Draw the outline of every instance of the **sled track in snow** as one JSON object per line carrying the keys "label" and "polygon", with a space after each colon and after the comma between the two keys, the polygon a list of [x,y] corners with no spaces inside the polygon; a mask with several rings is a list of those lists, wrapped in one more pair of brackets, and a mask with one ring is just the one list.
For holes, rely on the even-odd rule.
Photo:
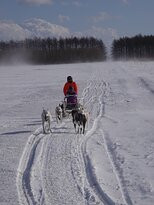
{"label": "sled track in snow", "polygon": [[101,130],[102,135],[104,139],[105,149],[108,156],[109,160],[111,164],[116,177],[121,191],[124,203],[128,205],[133,205],[133,204],[129,195],[127,189],[125,185],[124,179],[122,171],[119,167],[119,166],[116,161],[115,153],[113,153],[111,146],[112,143],[111,143],[109,138],[105,137],[104,132],[103,134],[103,130]]}
{"label": "sled track in snow", "polygon": [[140,77],[139,79],[141,83],[144,87],[145,88],[150,92],[153,94],[154,94],[154,88],[152,88],[148,82],[148,81],[143,78]]}
{"label": "sled track in snow", "polygon": [[[81,144],[82,155],[84,160],[86,176],[90,186],[101,201],[106,205],[112,205],[117,204],[104,192],[99,183],[97,180],[97,177],[94,172],[92,163],[90,158],[87,152],[87,144],[89,139],[92,138],[93,134],[97,131],[99,123],[101,119],[105,114],[105,104],[106,98],[108,94],[109,89],[110,89],[108,84],[104,82],[98,87],[102,90],[98,98],[99,110],[97,116],[94,121],[93,124],[92,128],[87,132]],[[116,160],[114,156],[111,156],[115,153],[110,152],[110,146],[108,140],[105,136],[102,129],[101,128],[101,133],[103,137],[105,150],[111,165],[114,173],[117,179],[117,181],[119,185],[124,204],[131,205],[132,205],[132,202],[127,191],[127,189],[125,186],[124,180],[123,176],[118,167],[116,163]],[[89,84],[86,91],[84,91],[85,96],[83,98],[87,96],[90,86]],[[93,97],[92,97],[86,102],[89,103],[95,99],[97,98]]]}
{"label": "sled track in snow", "polygon": [[[41,146],[41,150],[38,156],[42,162],[41,158],[43,154],[45,145],[44,143],[45,137],[45,135],[41,134],[41,128],[39,128],[39,129],[35,131],[35,133],[30,136],[27,143],[25,147],[22,155],[20,160],[17,172],[17,177],[16,181],[18,193],[19,203],[25,205],[30,204],[34,205],[38,203],[39,200],[39,204],[42,205],[44,204],[44,196],[42,184],[40,181],[39,185],[39,192],[37,195],[37,197],[35,193],[33,193],[32,178],[32,170],[34,165],[34,161],[38,145],[39,146]],[[39,174],[41,174],[41,166],[40,168],[40,173]],[[39,179],[41,179],[41,175],[39,177]]]}
{"label": "sled track in snow", "polygon": [[[105,103],[104,99],[106,95],[108,85],[104,82],[99,84],[99,87],[96,86],[98,85],[93,85],[94,89],[96,90],[91,93],[96,93],[96,96],[91,96],[87,102],[86,100],[86,104],[90,103],[95,100],[98,100],[97,105],[98,103],[98,109],[97,116],[94,121],[93,124],[92,128],[87,132],[82,141],[81,146],[82,155],[84,163],[85,171],[89,185],[90,185],[90,187],[98,197],[103,204],[106,205],[113,205],[115,204],[109,196],[103,191],[98,182],[94,172],[93,169],[92,163],[88,154],[86,150],[87,148],[87,143],[88,141],[93,135],[96,131],[100,120],[103,116],[105,112]],[[84,89],[83,96],[83,100],[88,95],[89,89],[92,83],[90,83],[86,91]],[[86,198],[86,194],[85,192],[85,196]]]}

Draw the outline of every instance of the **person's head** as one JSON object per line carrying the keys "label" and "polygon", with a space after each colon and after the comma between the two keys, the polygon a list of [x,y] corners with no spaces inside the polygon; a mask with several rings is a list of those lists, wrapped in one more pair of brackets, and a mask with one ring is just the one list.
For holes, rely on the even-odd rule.
{"label": "person's head", "polygon": [[72,83],[73,81],[73,80],[72,76],[68,76],[67,78],[67,82],[68,82]]}

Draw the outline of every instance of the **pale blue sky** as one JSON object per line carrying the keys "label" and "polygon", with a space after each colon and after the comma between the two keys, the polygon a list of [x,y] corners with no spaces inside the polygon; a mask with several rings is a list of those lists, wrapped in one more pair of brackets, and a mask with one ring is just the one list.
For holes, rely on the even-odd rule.
{"label": "pale blue sky", "polygon": [[0,0],[0,21],[7,20],[12,21],[19,24],[28,19],[34,18],[38,18],[43,19],[51,23],[61,25],[67,28],[73,32],[80,32],[91,31],[92,27],[97,32],[101,31],[105,33],[106,30],[112,32],[119,37],[128,35],[129,36],[135,35],[140,33],[143,34],[154,34],[154,0]]}

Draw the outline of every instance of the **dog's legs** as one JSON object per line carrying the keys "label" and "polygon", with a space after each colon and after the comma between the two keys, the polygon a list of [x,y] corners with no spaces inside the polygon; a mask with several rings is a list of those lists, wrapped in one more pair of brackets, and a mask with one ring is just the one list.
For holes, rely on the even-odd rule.
{"label": "dog's legs", "polygon": [[55,110],[56,121],[58,124],[58,119],[57,112]]}
{"label": "dog's legs", "polygon": [[87,123],[86,117],[83,122],[83,135],[85,133],[86,121]]}
{"label": "dog's legs", "polygon": [[80,126],[80,123],[78,121],[78,132],[76,133],[80,134],[80,128],[81,130]]}
{"label": "dog's legs", "polygon": [[86,126],[88,129],[89,125],[89,116],[86,117],[87,119],[86,125],[87,124]]}
{"label": "dog's legs", "polygon": [[49,119],[49,130],[52,134],[51,125],[51,121]]}
{"label": "dog's legs", "polygon": [[60,115],[60,121],[62,124],[62,112]]}
{"label": "dog's legs", "polygon": [[76,132],[78,135],[79,131],[79,125],[77,124]]}
{"label": "dog's legs", "polygon": [[81,125],[80,130],[80,134],[82,134],[83,130],[83,125]]}
{"label": "dog's legs", "polygon": [[42,122],[43,132],[45,135],[45,127],[44,122]]}
{"label": "dog's legs", "polygon": [[59,122],[62,123],[62,113],[60,113],[59,116]]}
{"label": "dog's legs", "polygon": [[85,123],[83,123],[83,135],[85,132]]}
{"label": "dog's legs", "polygon": [[76,126],[75,130],[76,128],[76,133],[80,132],[79,131],[78,124],[76,122]]}
{"label": "dog's legs", "polygon": [[48,122],[49,124],[49,132],[51,132],[51,129],[50,118]]}
{"label": "dog's legs", "polygon": [[58,116],[56,116],[56,121],[58,125]]}
{"label": "dog's legs", "polygon": [[73,124],[75,131],[76,133],[76,125],[74,121]]}
{"label": "dog's legs", "polygon": [[80,132],[80,127],[79,126],[77,131],[78,135],[80,133],[79,130]]}

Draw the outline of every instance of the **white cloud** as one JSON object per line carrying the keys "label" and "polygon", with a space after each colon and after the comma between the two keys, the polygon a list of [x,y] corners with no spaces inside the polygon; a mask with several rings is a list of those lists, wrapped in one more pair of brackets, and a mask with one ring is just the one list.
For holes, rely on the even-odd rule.
{"label": "white cloud", "polygon": [[6,41],[13,40],[23,40],[28,37],[29,37],[30,33],[27,29],[24,29],[19,25],[12,22],[8,22],[0,21],[0,40]]}
{"label": "white cloud", "polygon": [[78,6],[76,7],[80,7],[82,5],[81,2],[77,1],[73,1],[73,5]]}
{"label": "white cloud", "polygon": [[70,21],[70,17],[69,16],[65,16],[60,14],[58,16],[59,21],[62,23],[66,21]]}
{"label": "white cloud", "polygon": [[93,25],[90,29],[83,31],[72,32],[66,27],[64,27],[59,25],[53,24],[42,19],[38,19],[34,19],[28,20],[24,22],[25,23],[19,25],[12,22],[8,22],[0,21],[0,40],[8,41],[9,40],[23,40],[26,38],[40,37],[41,38],[55,37],[57,38],[64,37],[79,36],[77,37],[88,36],[92,36],[99,39],[102,39],[106,46],[109,47],[114,39],[118,38],[118,34],[116,30],[112,28],[105,28],[94,26]]}
{"label": "white cloud", "polygon": [[72,0],[68,2],[68,0],[61,0],[61,4],[64,6],[66,6],[73,5],[77,7],[81,7],[82,5],[82,3],[78,0]]}
{"label": "white cloud", "polygon": [[17,1],[29,4],[37,4],[41,5],[46,4],[50,4],[54,1],[52,0],[19,0]]}
{"label": "white cloud", "polygon": [[62,36],[65,37],[71,34],[70,33],[70,32],[68,28],[64,27],[59,25],[53,24],[42,19],[35,19],[37,18],[29,20],[28,20],[24,22],[23,27],[30,31],[33,37],[39,37],[43,38],[52,37],[56,37],[58,38]]}
{"label": "white cloud", "polygon": [[73,33],[72,36],[85,37],[85,36],[88,37],[93,37],[99,39],[101,39],[105,45],[109,53],[110,53],[111,43],[112,45],[113,40],[119,38],[119,36],[117,30],[113,28],[105,28],[93,26],[89,29],[84,31],[78,32],[78,31]]}
{"label": "white cloud", "polygon": [[114,18],[107,13],[105,12],[101,12],[96,16],[92,17],[93,21],[93,22],[97,23],[98,22],[107,20],[112,18]]}
{"label": "white cloud", "polygon": [[118,19],[121,17],[119,16],[115,16],[111,15],[106,12],[102,11],[103,12],[99,12],[97,16],[95,16],[91,17],[91,18],[94,23],[98,23],[103,21],[110,20]]}
{"label": "white cloud", "polygon": [[109,47],[110,47],[111,44],[114,39],[118,38],[118,34],[117,30],[116,30],[112,28],[105,28],[93,26],[92,25],[91,29],[88,30],[83,33],[83,34],[88,36],[92,36],[99,39],[102,39],[106,46]]}
{"label": "white cloud", "polygon": [[128,4],[128,0],[122,0],[123,3]]}
{"label": "white cloud", "polygon": [[54,37],[58,38],[62,36],[63,37],[71,36],[69,29],[65,27],[50,23],[41,19],[32,19],[24,22],[23,24],[19,25],[12,22],[8,22],[0,21],[0,40],[6,41],[13,40],[23,40],[26,38],[40,37],[41,38]]}

